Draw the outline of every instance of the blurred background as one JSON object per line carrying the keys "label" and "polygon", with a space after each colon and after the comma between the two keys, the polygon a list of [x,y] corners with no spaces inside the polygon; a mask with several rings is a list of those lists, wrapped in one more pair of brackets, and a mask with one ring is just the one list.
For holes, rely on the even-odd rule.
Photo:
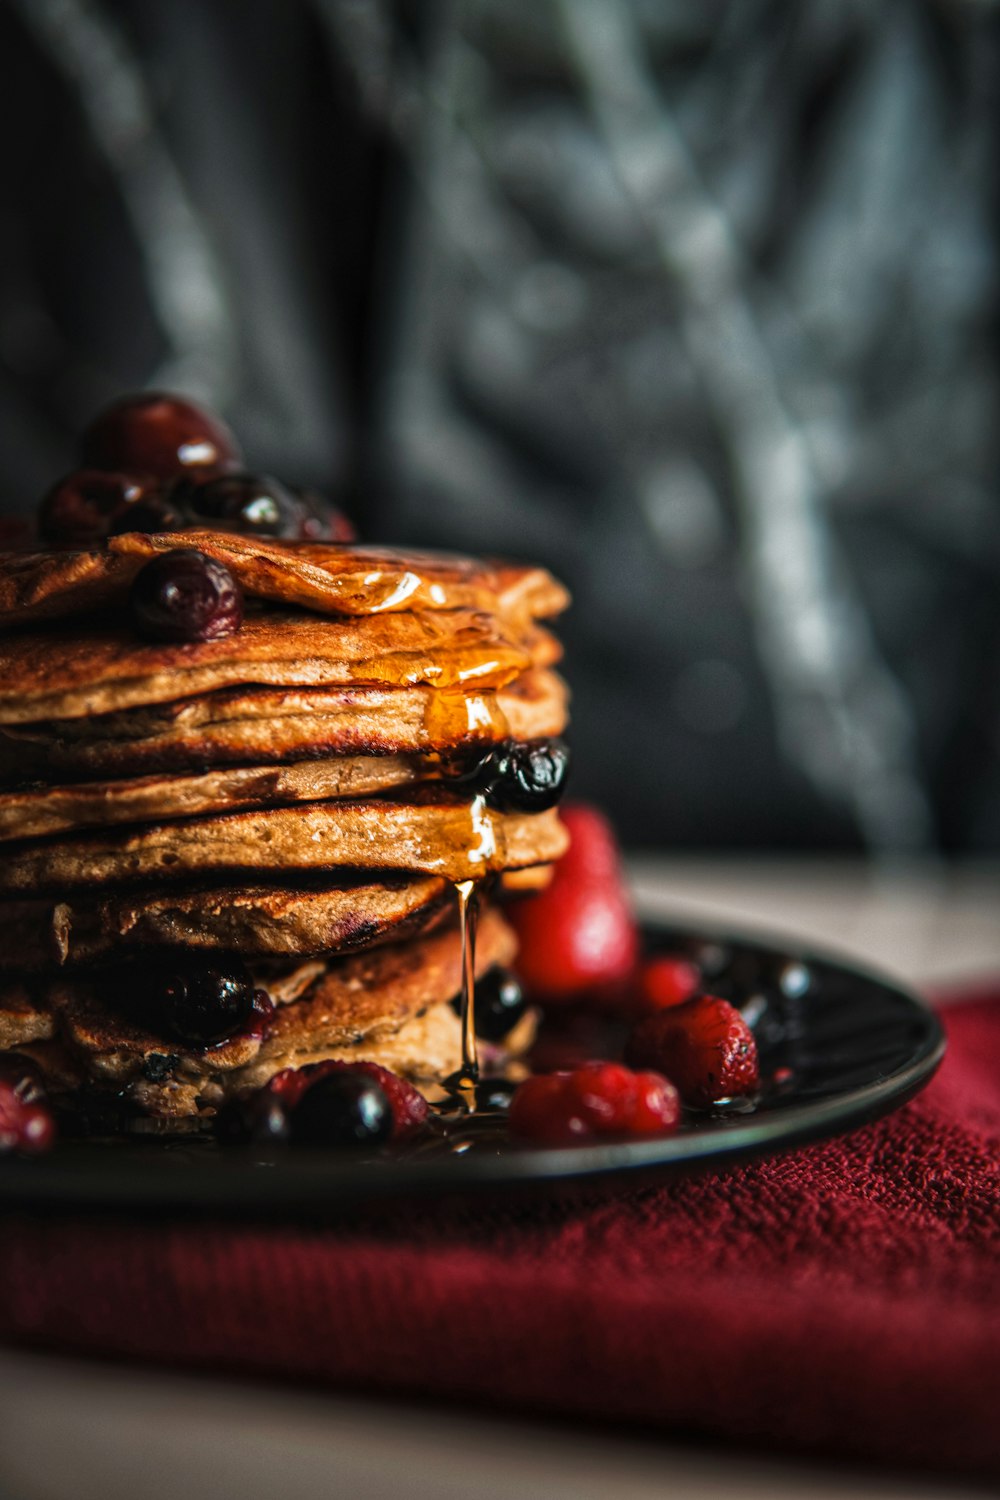
{"label": "blurred background", "polygon": [[1000,13],[983,0],[191,0],[0,0],[2,232],[0,236],[0,504],[24,513],[74,460],[74,435],[105,401],[138,386],[183,390],[222,409],[258,468],[327,489],[353,514],[364,538],[539,559],[571,584],[576,604],[562,626],[574,698],[575,792],[606,803],[629,844],[680,850],[866,851],[877,856],[1000,852],[1000,505],[997,494],[997,226]]}

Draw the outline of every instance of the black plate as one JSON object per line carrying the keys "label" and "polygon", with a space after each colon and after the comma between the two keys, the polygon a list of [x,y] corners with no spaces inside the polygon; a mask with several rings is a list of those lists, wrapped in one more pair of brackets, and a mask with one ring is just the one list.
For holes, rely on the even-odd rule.
{"label": "black plate", "polygon": [[[696,951],[713,975],[710,988],[739,1004],[755,1030],[762,1064],[762,1091],[755,1104],[691,1117],[677,1134],[667,1138],[556,1149],[520,1148],[486,1133],[467,1149],[434,1149],[362,1159],[337,1153],[223,1147],[199,1137],[65,1141],[43,1159],[10,1158],[0,1163],[0,1202],[51,1208],[189,1209],[324,1212],[364,1200],[492,1190],[628,1185],[683,1170],[715,1168],[749,1157],[772,1153],[845,1131],[897,1108],[928,1080],[944,1055],[944,1038],[939,1022],[923,1002],[894,983],[831,958],[808,955],[787,944],[658,926],[645,928],[649,949]],[[548,1040],[549,1056],[570,1048],[583,1056],[616,1055],[622,1040],[613,1027],[588,1021]]]}

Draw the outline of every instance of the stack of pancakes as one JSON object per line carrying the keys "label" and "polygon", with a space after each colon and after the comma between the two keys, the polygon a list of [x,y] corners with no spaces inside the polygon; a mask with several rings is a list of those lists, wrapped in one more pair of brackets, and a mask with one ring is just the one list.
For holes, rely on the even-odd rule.
{"label": "stack of pancakes", "polygon": [[[558,736],[566,722],[566,690],[552,668],[561,653],[552,635],[537,623],[564,608],[566,594],[544,569],[187,530],[182,534],[116,536],[97,551],[0,554],[0,1049],[29,1055],[56,1093],[106,1091],[146,1114],[172,1118],[208,1114],[284,1069],[327,1058],[374,1060],[418,1082],[440,1079],[460,1066],[460,1027],[452,1004],[462,977],[454,884],[473,878],[482,892],[476,972],[511,961],[514,939],[493,899],[503,883],[524,883],[563,852],[566,837],[555,812],[503,812],[491,807],[467,771],[496,743]],[[247,606],[243,627],[223,640],[150,645],[135,632],[127,602],[132,580],[149,558],[179,547],[198,549],[224,563],[242,586]],[[177,964],[216,964],[236,958],[276,1006],[270,1018],[207,1046],[191,1045],[160,1027],[147,1002],[152,977]]]}

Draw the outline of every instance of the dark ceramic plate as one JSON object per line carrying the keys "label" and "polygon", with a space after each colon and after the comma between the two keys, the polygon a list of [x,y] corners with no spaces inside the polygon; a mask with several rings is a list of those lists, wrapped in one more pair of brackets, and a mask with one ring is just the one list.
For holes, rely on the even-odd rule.
{"label": "dark ceramic plate", "polygon": [[[678,1134],[667,1138],[544,1150],[515,1146],[489,1128],[459,1132],[457,1138],[432,1140],[405,1155],[351,1156],[336,1152],[222,1146],[202,1137],[66,1140],[44,1159],[11,1158],[0,1163],[0,1203],[62,1208],[230,1210],[266,1214],[289,1210],[325,1213],[358,1201],[484,1190],[542,1189],[550,1193],[599,1185],[628,1185],[684,1170],[721,1168],[741,1159],[773,1153],[851,1129],[898,1107],[930,1079],[944,1052],[943,1030],[924,1003],[890,981],[830,958],[806,954],[789,944],[656,925],[645,927],[650,950],[695,951],[712,976],[710,988],[738,1003],[757,1034],[763,1088],[754,1105],[690,1116]],[[624,1034],[607,1023],[583,1018],[543,1037],[540,1048],[544,1067],[565,1065],[576,1057],[619,1055]]]}

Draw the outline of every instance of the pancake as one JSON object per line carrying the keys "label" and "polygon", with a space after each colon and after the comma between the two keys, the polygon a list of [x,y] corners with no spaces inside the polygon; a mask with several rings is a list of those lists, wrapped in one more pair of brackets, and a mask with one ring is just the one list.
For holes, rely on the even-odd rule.
{"label": "pancake", "polygon": [[460,610],[437,614],[392,614],[336,621],[305,614],[264,613],[248,615],[239,631],[216,641],[168,645],[144,643],[127,629],[82,629],[66,640],[45,631],[6,636],[0,643],[0,723],[19,724],[45,718],[69,718],[156,703],[237,685],[322,687],[341,686],[411,687],[422,683],[441,689],[494,689],[505,685],[533,665],[549,665],[560,654],[553,638],[536,627],[515,640],[493,616]]}
{"label": "pancake", "polygon": [[65,895],[59,900],[0,902],[0,969],[35,973],[141,956],[151,949],[237,952],[248,962],[275,961],[358,950],[417,932],[453,906],[452,890],[440,876],[395,877],[380,874],[367,880],[349,875],[344,883],[312,887],[227,885],[91,897]]}
{"label": "pancake", "polygon": [[18,774],[38,777],[125,776],[223,764],[276,762],[325,755],[405,755],[452,750],[511,738],[530,740],[562,734],[567,722],[567,687],[554,671],[538,669],[527,672],[496,692],[446,692],[423,685],[409,688],[269,689],[249,687],[222,690],[151,706],[79,718],[10,725],[0,731],[0,767],[9,780]]}
{"label": "pancake", "polygon": [[0,864],[0,892],[11,894],[54,894],[115,884],[258,872],[390,869],[442,875],[458,880],[551,862],[564,853],[568,840],[555,809],[533,815],[500,813],[456,800],[443,801],[439,792],[435,801],[349,800],[185,820],[138,829],[109,830],[41,842],[9,845]]}
{"label": "pancake", "polygon": [[[55,1090],[77,1087],[84,1081],[115,1092],[152,1114],[182,1116],[216,1108],[227,1098],[260,1086],[281,1069],[332,1056],[379,1061],[412,1078],[439,1078],[459,1065],[461,1030],[449,1004],[461,981],[461,950],[457,930],[453,928],[335,962],[300,998],[277,1009],[267,1037],[237,1036],[211,1048],[195,1050],[178,1045],[102,1004],[100,980],[41,983],[32,998],[19,983],[0,990],[0,1036],[23,1034],[25,1039],[9,1045],[33,1058]],[[482,912],[477,942],[476,971],[481,975],[496,964],[509,962],[515,947],[512,933],[495,910]]]}
{"label": "pancake", "polygon": [[0,793],[0,841],[38,837],[78,829],[147,822],[283,804],[362,796],[412,784],[440,775],[439,766],[416,757],[371,756],[367,757],[334,757],[269,767],[243,767],[186,776],[149,776],[137,779],[45,787]]}
{"label": "pancake", "polygon": [[312,542],[286,542],[207,530],[160,534],[131,533],[108,538],[107,547],[91,551],[0,554],[0,627],[18,626],[121,605],[137,571],[152,557],[179,548],[195,548],[224,562],[248,596],[328,614],[360,616],[402,611],[437,611],[461,608],[491,612],[519,624],[556,614],[569,602],[565,590],[543,569],[436,554],[367,547],[352,548]]}

